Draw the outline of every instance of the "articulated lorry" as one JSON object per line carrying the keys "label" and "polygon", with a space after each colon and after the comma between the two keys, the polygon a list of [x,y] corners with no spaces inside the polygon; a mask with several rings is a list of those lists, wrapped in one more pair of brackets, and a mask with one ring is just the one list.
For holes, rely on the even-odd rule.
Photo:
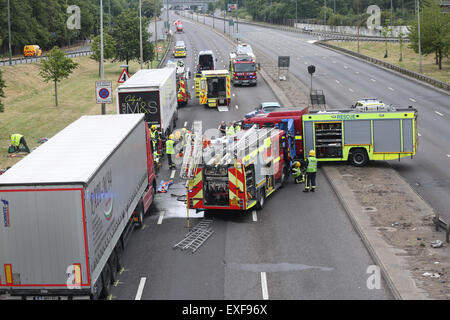
{"label": "articulated lorry", "polygon": [[116,89],[117,99],[117,113],[121,114],[140,113],[145,113],[145,119],[149,126],[156,125],[160,130],[163,136],[168,136],[176,126],[176,122],[178,118],[177,103],[176,69],[169,67],[158,69],[144,69],[137,72]]}
{"label": "articulated lorry", "polygon": [[243,126],[249,126],[256,123],[259,127],[278,126],[286,119],[294,119],[294,133],[291,133],[289,139],[295,138],[296,145],[303,144],[303,148],[297,148],[297,158],[305,159],[309,150],[315,150],[318,161],[348,161],[355,166],[365,166],[369,160],[392,160],[407,157],[413,157],[416,153],[418,145],[418,134],[417,127],[418,113],[413,107],[404,108],[384,107],[379,110],[367,110],[349,109],[322,111],[310,111],[306,108],[298,111],[277,111],[243,120]]}
{"label": "articulated lorry", "polygon": [[108,296],[119,271],[123,268],[123,254],[125,245],[135,226],[140,226],[153,201],[156,188],[156,181],[150,144],[149,130],[142,114],[122,115],[83,116],[58,133],[0,176],[0,202],[2,218],[0,229],[0,290],[14,296],[30,297],[55,296],[62,297],[87,296],[94,299]]}

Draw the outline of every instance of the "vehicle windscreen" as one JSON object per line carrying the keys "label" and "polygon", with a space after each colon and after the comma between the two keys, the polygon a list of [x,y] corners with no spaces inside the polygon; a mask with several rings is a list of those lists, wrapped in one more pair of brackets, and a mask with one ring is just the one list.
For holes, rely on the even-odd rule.
{"label": "vehicle windscreen", "polygon": [[214,98],[221,97],[225,97],[226,95],[226,78],[209,78],[208,80],[207,78],[208,95],[209,97]]}
{"label": "vehicle windscreen", "polygon": [[210,55],[200,55],[199,58],[200,69],[203,70],[211,70],[215,69],[212,67],[214,66],[213,57]]}
{"label": "vehicle windscreen", "polygon": [[255,63],[236,63],[234,66],[235,73],[236,72],[254,72],[256,71],[256,67]]}

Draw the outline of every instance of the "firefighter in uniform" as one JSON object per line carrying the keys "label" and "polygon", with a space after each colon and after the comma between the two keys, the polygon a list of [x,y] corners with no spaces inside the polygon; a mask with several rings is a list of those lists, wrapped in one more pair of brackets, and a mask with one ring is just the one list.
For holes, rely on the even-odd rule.
{"label": "firefighter in uniform", "polygon": [[17,152],[22,151],[19,147],[21,144],[24,148],[23,152],[24,151],[28,153],[30,153],[30,150],[23,135],[19,134],[14,134],[10,135],[11,142],[11,146],[14,147],[14,151],[12,152]]}
{"label": "firefighter in uniform", "polygon": [[303,177],[301,169],[301,165],[299,161],[295,161],[293,164],[292,169],[291,168],[292,175],[296,184],[298,184],[303,182]]}
{"label": "firefighter in uniform", "polygon": [[233,135],[235,134],[234,123],[230,123],[228,128],[227,131],[227,136]]}
{"label": "firefighter in uniform", "polygon": [[317,160],[315,156],[316,155],[314,150],[310,150],[309,153],[306,164],[306,177],[305,188],[304,192],[310,192],[308,191],[314,192],[316,187],[316,181],[315,183],[317,168]]}
{"label": "firefighter in uniform", "polygon": [[152,125],[150,129],[151,140],[152,144],[152,152],[157,151],[158,147],[158,143],[159,137],[157,130],[157,126],[156,125]]}
{"label": "firefighter in uniform", "polygon": [[234,127],[235,133],[239,133],[237,132],[241,131],[241,127],[240,122],[235,122]]}
{"label": "firefighter in uniform", "polygon": [[170,134],[168,140],[166,140],[166,152],[168,159],[168,161],[169,169],[173,169],[175,168],[175,164],[172,161],[172,155],[175,154],[174,143],[175,145],[174,139],[174,135],[172,134]]}
{"label": "firefighter in uniform", "polygon": [[222,135],[223,136],[227,135],[226,134],[227,128],[225,121],[222,121],[218,128],[218,129]]}

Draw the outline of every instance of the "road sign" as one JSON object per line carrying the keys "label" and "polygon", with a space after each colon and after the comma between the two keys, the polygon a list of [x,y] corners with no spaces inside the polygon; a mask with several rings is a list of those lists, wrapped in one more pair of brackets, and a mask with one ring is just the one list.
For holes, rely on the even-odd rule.
{"label": "road sign", "polygon": [[163,52],[163,45],[162,47],[161,45],[157,47],[157,51],[159,52]]}
{"label": "road sign", "polygon": [[96,100],[97,104],[101,104],[103,103],[108,104],[112,104],[112,81],[104,80],[102,81],[96,81]]}
{"label": "road sign", "polygon": [[126,68],[124,68],[118,80],[118,83],[123,83],[131,77],[129,75]]}
{"label": "road sign", "polygon": [[281,67],[288,68],[290,64],[290,57],[288,56],[278,56],[278,67]]}
{"label": "road sign", "polygon": [[234,22],[231,18],[229,21],[229,26],[233,26],[234,24]]}

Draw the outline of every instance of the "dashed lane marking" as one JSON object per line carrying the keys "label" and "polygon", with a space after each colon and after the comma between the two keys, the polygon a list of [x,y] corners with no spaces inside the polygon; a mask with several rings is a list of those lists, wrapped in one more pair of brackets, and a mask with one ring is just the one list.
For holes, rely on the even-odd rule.
{"label": "dashed lane marking", "polygon": [[142,295],[146,280],[145,276],[144,278],[143,276],[140,281],[140,282],[137,293],[135,299],[136,300],[141,300]]}
{"label": "dashed lane marking", "polygon": [[268,292],[267,281],[266,272],[261,272],[261,278],[262,292],[263,300],[268,300],[269,298]]}
{"label": "dashed lane marking", "polygon": [[435,113],[442,117],[445,116],[443,114],[437,111],[435,111]]}
{"label": "dashed lane marking", "polygon": [[255,222],[257,222],[257,214],[256,210],[253,210],[252,213],[254,223]]}

